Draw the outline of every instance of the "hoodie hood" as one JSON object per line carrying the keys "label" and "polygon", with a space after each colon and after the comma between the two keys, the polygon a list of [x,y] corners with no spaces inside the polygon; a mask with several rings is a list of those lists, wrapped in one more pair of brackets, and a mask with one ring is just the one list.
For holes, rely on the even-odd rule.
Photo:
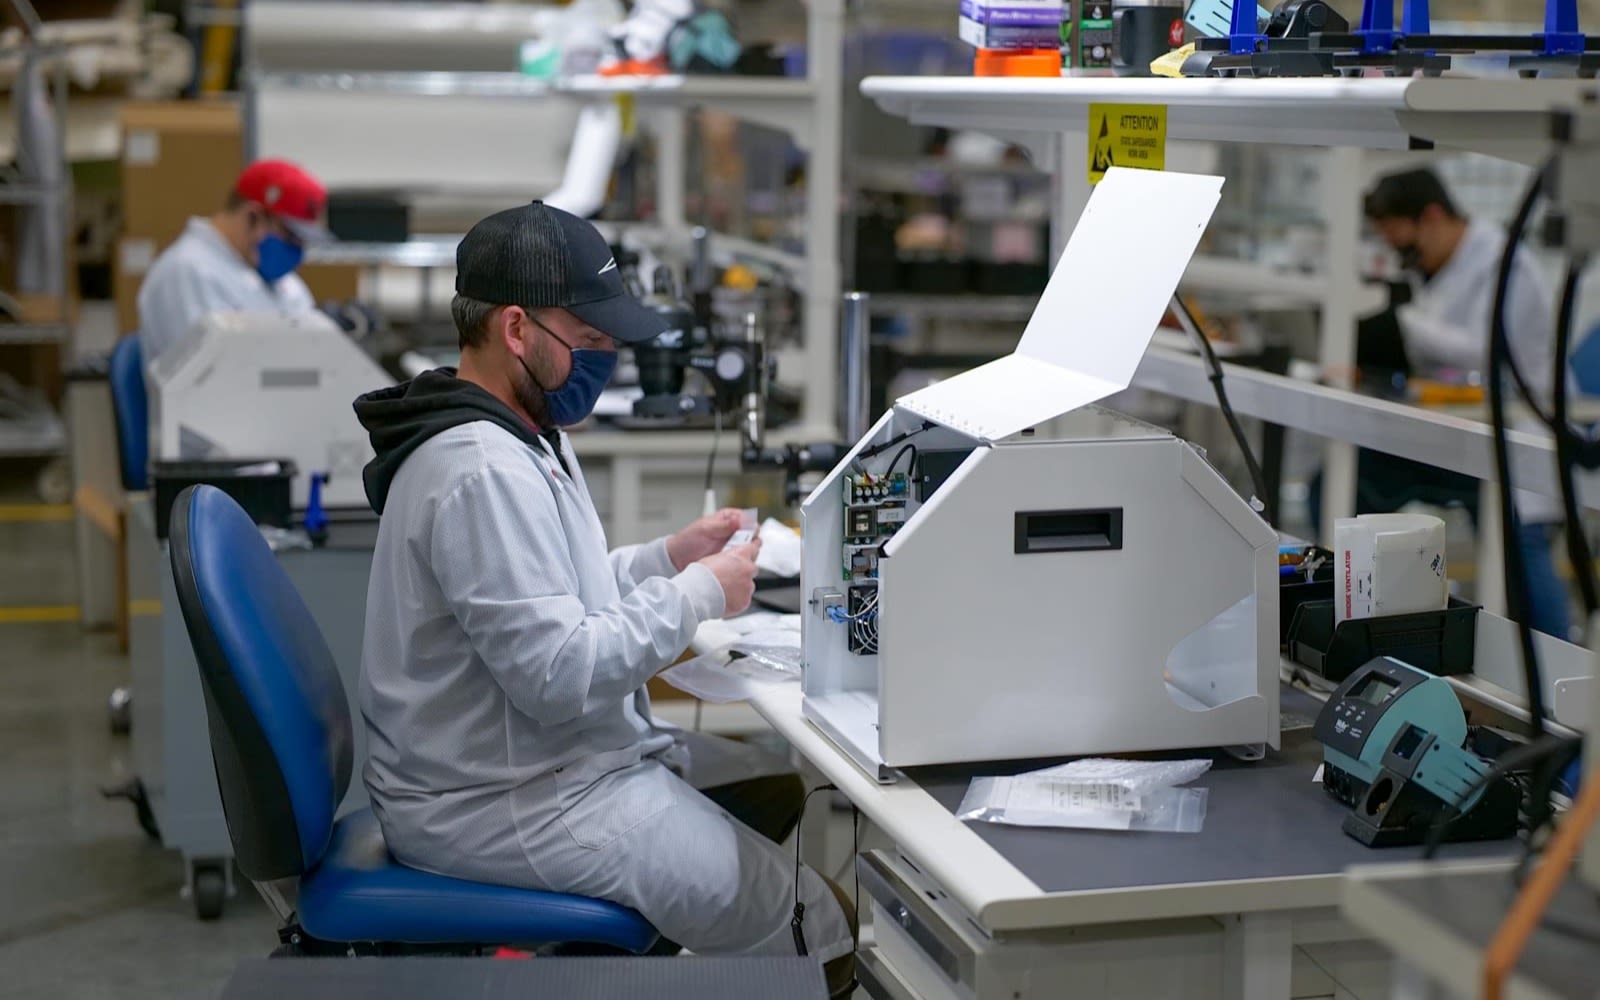
{"label": "hoodie hood", "polygon": [[475,421],[490,421],[533,447],[539,447],[538,432],[501,401],[476,384],[456,377],[456,369],[443,368],[423,373],[410,381],[362,395],[352,404],[359,421],[368,432],[375,456],[363,469],[364,488],[373,510],[381,515],[392,481],[407,457],[430,438],[450,428]]}

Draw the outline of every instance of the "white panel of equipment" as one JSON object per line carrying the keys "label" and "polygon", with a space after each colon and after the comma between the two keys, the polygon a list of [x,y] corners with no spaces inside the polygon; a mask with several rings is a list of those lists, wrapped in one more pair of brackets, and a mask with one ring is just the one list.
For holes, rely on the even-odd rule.
{"label": "white panel of equipment", "polygon": [[360,394],[394,384],[394,380],[334,323],[319,314],[298,317],[220,312],[199,323],[188,340],[160,356],[151,374],[151,413],[154,455],[163,460],[213,457],[293,459],[298,469],[292,496],[296,508],[306,505],[311,472],[329,473],[322,501],[329,508],[367,508],[360,470],[374,456],[367,435],[353,414],[352,403]]}
{"label": "white panel of equipment", "polygon": [[985,441],[996,441],[1060,414],[1104,398],[1128,386],[1220,197],[1221,177],[1113,168],[1093,191],[1013,355],[914,392],[897,402],[906,409]]}
{"label": "white panel of equipment", "polygon": [[[1250,744],[1278,745],[1277,535],[1191,446],[1165,431],[1088,405],[1128,384],[1219,196],[1220,178],[1113,170],[1096,190],[1014,354],[899,400],[803,504],[805,714],[869,770],[938,763]],[[845,547],[845,483],[865,475],[906,495],[904,524],[873,543],[877,562],[863,571],[844,557],[859,548],[859,530]],[[936,452],[953,469],[941,484],[914,471],[899,485],[891,475],[906,444],[915,444],[912,467]],[[856,626],[870,620],[870,646]]]}

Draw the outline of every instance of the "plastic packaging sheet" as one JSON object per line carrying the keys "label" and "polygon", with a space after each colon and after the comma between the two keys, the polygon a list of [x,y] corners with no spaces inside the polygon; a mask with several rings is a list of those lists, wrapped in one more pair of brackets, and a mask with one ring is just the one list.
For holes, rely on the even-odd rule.
{"label": "plastic packaging sheet", "polygon": [[774,616],[725,647],[674,666],[658,675],[667,683],[703,701],[717,703],[749,700],[762,685],[799,682],[801,675],[801,650],[797,616]]}
{"label": "plastic packaging sheet", "polygon": [[1026,826],[1198,833],[1203,827],[1208,797],[1207,789],[1175,787],[1200,777],[1211,766],[1208,760],[1170,761],[1127,761],[1111,759],[1088,759],[1017,776],[974,779],[957,810],[958,819]]}

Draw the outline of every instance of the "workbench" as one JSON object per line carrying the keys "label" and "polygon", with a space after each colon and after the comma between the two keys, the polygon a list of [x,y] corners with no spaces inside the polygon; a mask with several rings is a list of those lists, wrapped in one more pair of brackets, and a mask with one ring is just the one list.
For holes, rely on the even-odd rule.
{"label": "workbench", "polygon": [[[1212,769],[1194,784],[1210,790],[1205,829],[1194,835],[1039,829],[961,822],[953,813],[973,776],[1030,770],[1050,762],[911,769],[890,785],[877,783],[802,717],[799,686],[782,684],[762,691],[752,704],[824,780],[836,786],[894,846],[859,858],[863,895],[870,897],[875,941],[861,956],[864,980],[873,996],[892,998],[1056,996],[1065,980],[1096,997],[1270,998],[1383,996],[1388,980],[1382,950],[1337,915],[1345,869],[1355,864],[1416,859],[1420,848],[1368,849],[1340,831],[1344,810],[1312,781],[1322,752],[1307,728],[1284,733],[1283,749],[1252,765],[1217,754]],[[1450,846],[1452,857],[1502,860],[1518,849],[1515,840]],[[1286,723],[1314,719],[1320,702],[1286,685],[1282,704]]]}

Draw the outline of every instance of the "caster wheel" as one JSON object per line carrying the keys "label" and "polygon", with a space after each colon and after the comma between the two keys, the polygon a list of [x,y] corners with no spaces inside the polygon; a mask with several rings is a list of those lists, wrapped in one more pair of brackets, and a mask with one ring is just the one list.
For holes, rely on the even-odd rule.
{"label": "caster wheel", "polygon": [[110,695],[108,701],[108,719],[111,732],[117,735],[127,735],[131,729],[132,694],[130,688],[118,687]]}
{"label": "caster wheel", "polygon": [[196,915],[200,920],[207,921],[219,919],[223,912],[226,896],[226,876],[220,867],[195,867],[192,878],[192,894]]}
{"label": "caster wheel", "polygon": [[72,481],[70,465],[63,459],[54,459],[47,463],[40,471],[37,477],[35,487],[39,498],[46,504],[66,504],[72,501]]}

